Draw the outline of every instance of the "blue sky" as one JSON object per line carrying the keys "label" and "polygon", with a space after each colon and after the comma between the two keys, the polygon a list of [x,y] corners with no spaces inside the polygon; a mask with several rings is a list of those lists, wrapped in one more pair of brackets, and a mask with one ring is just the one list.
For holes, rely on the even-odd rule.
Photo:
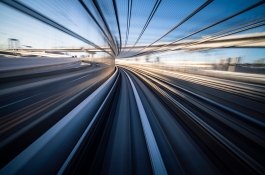
{"label": "blue sky", "polygon": [[[7,48],[8,38],[15,38],[20,40],[21,45],[27,45],[36,48],[67,47],[90,47],[89,45],[31,17],[0,2],[0,48]],[[76,33],[100,46],[106,46],[107,43],[98,27],[77,0],[21,0],[21,2],[43,14]],[[138,42],[138,44],[146,44],[154,41],[178,23],[205,2],[205,0],[162,0],[157,10],[147,28]],[[190,33],[198,30],[241,10],[260,1],[261,0],[215,0],[204,9],[177,28],[158,42],[171,42],[184,36]],[[132,6],[130,26],[128,40],[128,44],[134,44],[147,20],[156,0],[132,0]],[[265,16],[265,4],[260,6],[242,14],[223,23],[199,33],[187,39],[197,39],[203,36],[208,35],[252,19]],[[111,0],[98,0],[98,2],[115,40],[119,43],[119,37],[117,25]],[[265,53],[264,49],[229,49],[220,52],[222,57],[242,56],[247,61],[251,61],[265,57]],[[117,7],[123,46],[125,42],[127,27],[128,1],[124,0],[117,0]],[[257,29],[244,32],[246,33],[264,32],[265,28],[261,27]],[[207,53],[198,53],[198,59],[205,59]],[[91,9],[92,0],[84,0],[85,4]],[[213,55],[210,57],[208,52],[208,60],[214,59]],[[194,57],[193,53],[190,57]]]}

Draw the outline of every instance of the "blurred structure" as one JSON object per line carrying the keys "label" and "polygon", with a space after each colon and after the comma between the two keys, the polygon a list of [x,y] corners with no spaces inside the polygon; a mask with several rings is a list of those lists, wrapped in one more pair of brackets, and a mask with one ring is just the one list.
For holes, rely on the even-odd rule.
{"label": "blurred structure", "polygon": [[114,59],[133,60],[142,64],[155,66],[182,71],[203,71],[207,69],[219,71],[258,73],[264,73],[262,59],[265,55],[265,14],[264,10],[265,4],[263,0],[256,0],[250,1],[246,0],[220,1],[205,0],[175,1],[166,0],[162,1],[120,1],[106,2],[96,0],[90,1],[48,1],[38,2],[14,0],[0,0],[0,7],[2,22],[2,26],[0,34],[1,41],[8,40],[8,44],[0,43],[2,47],[0,54],[6,57],[56,57],[60,58],[75,57],[88,60],[103,61],[114,64]]}
{"label": "blurred structure", "polygon": [[20,47],[20,43],[18,39],[10,38],[8,40],[8,48],[12,50],[19,49]]}

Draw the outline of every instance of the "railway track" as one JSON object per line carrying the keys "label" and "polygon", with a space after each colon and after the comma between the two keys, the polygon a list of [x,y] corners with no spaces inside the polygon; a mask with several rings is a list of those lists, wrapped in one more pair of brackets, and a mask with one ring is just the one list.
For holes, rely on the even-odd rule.
{"label": "railway track", "polygon": [[[264,164],[264,121],[255,116],[249,114],[237,107],[237,108],[219,102],[218,98],[208,98],[210,95],[204,95],[193,91],[164,77],[149,71],[141,70],[131,67],[123,66],[117,68],[114,74],[98,88],[67,114],[21,151],[9,161],[3,164],[0,174],[261,174],[265,173]],[[234,93],[225,91],[225,93]]]}

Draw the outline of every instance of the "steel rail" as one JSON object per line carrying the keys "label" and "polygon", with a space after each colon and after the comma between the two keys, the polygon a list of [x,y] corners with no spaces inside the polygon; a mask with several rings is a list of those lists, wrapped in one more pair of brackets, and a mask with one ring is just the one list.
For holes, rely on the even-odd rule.
{"label": "steel rail", "polygon": [[[139,52],[147,48],[152,45],[158,41],[162,38],[169,34],[171,32],[184,23],[189,19],[200,11],[212,2],[214,1],[212,0],[207,0],[207,1],[194,11],[180,22],[172,28],[167,32],[160,37],[150,44],[146,46],[142,49],[139,51],[137,52]],[[137,42],[139,40],[138,38]],[[134,46],[136,44],[135,42]]]}
{"label": "steel rail", "polygon": [[133,45],[125,54],[127,54],[130,50],[131,52],[132,47],[133,49],[134,47],[140,39],[143,34],[148,26],[154,15],[162,0],[157,0],[147,20],[144,27],[143,28],[137,39]]}
{"label": "steel rail", "polygon": [[182,111],[190,117],[198,124],[213,136],[214,136],[214,138],[224,145],[232,152],[237,156],[245,163],[249,166],[254,170],[260,174],[265,171],[265,168],[253,159],[239,148],[227,139],[217,131],[209,125],[199,118],[199,117],[189,110],[187,108],[177,101],[167,93],[163,90],[142,76],[135,72],[133,72],[137,75],[143,80],[155,89],[166,98],[174,104]]}
{"label": "steel rail", "polygon": [[[214,26],[216,26],[216,25],[228,20],[245,12],[250,10],[261,5],[265,3],[265,0],[261,1],[242,10],[231,15],[216,22],[199,30],[196,31],[183,37],[172,42],[158,47],[148,51],[140,53],[130,56],[130,57],[144,55],[142,54],[149,53],[151,52],[152,54],[157,53],[164,52],[162,51],[155,51],[162,48],[173,44],[177,42],[185,39],[196,34],[205,30]],[[165,51],[167,51],[166,49]]]}
{"label": "steel rail", "polygon": [[121,51],[122,43],[121,37],[120,26],[118,12],[117,8],[117,4],[116,0],[112,0],[113,5],[116,19],[118,29],[120,42],[119,44],[119,48],[118,55]]}
{"label": "steel rail", "polygon": [[[81,144],[84,140],[86,136],[90,131],[95,122],[99,116],[101,111],[104,107],[106,105],[107,101],[108,100],[115,89],[116,86],[120,75],[120,73],[118,73],[117,77],[113,85],[105,99],[102,103],[97,112],[85,130],[75,146],[71,152],[62,166],[57,174],[58,175],[59,175],[63,174],[68,165],[76,153]],[[119,69],[117,68],[116,68],[117,70]]]}
{"label": "steel rail", "polygon": [[111,54],[110,53],[106,51],[102,48],[98,46],[94,43],[77,34],[61,25],[54,21],[41,14],[27,6],[17,1],[13,0],[2,0],[0,1],[18,10],[35,18],[57,29],[67,34],[84,42],[92,46],[109,54]]}
{"label": "steel rail", "polygon": [[97,1],[98,0],[92,0],[92,1],[94,4],[100,16],[103,21],[104,25],[105,25],[110,36],[114,44],[115,48],[114,52],[116,56],[117,54],[118,56],[118,49],[117,44],[113,38],[113,37],[110,31],[109,26],[100,7]]}
{"label": "steel rail", "polygon": [[[104,83],[76,107],[58,122],[35,141],[17,156],[12,160],[4,167],[0,170],[0,174],[18,174],[22,170],[24,174],[29,174],[29,171],[35,175],[41,169],[32,169],[31,164],[34,160],[34,165],[38,167],[45,167],[44,164],[47,164],[48,159],[46,157],[54,157],[55,152],[64,145],[65,149],[61,150],[60,155],[54,158],[53,161],[62,161],[63,157],[70,154],[73,147],[75,147],[76,143],[74,140],[81,137],[84,131],[94,117],[93,113],[96,113],[98,108],[102,102],[102,98],[106,99],[105,98],[112,86],[115,81],[118,72],[117,68],[115,73]],[[50,151],[46,152],[44,158],[41,155],[46,148]],[[60,139],[54,139],[59,137]]]}
{"label": "steel rail", "polygon": [[138,93],[129,75],[123,70],[127,76],[130,82],[131,86],[133,90],[134,96],[137,104],[138,110],[140,117],[142,126],[144,133],[149,154],[151,161],[154,174],[159,175],[166,175],[167,173],[165,166],[163,161],[157,144],[153,133],[149,122],[147,116],[140,98]]}
{"label": "steel rail", "polygon": [[[194,96],[198,98],[203,101],[207,102],[213,105],[214,106],[221,108],[223,110],[238,116],[250,123],[252,123],[262,128],[264,128],[265,127],[265,123],[261,121],[254,119],[249,116],[235,110],[226,106],[209,99],[200,95],[183,88],[177,85],[167,81],[155,76],[151,76],[146,74],[147,73],[138,73],[146,77],[152,81],[155,82],[160,85],[177,95],[184,100],[196,106],[196,103],[200,103],[197,100],[191,97],[190,96]],[[168,85],[172,86],[183,91],[189,95],[189,96],[187,96],[179,91],[168,86]],[[265,143],[264,141],[257,138],[258,142],[257,140],[258,143],[263,143],[263,144],[265,148]],[[257,137],[255,136],[253,135],[253,137]],[[251,138],[249,139],[253,139],[255,138]],[[133,69],[129,69],[132,70],[133,72]],[[232,119],[227,119],[230,120]],[[258,136],[261,137],[263,136]]]}
{"label": "steel rail", "polygon": [[132,0],[129,0],[128,3],[128,11],[127,20],[127,24],[126,35],[125,44],[123,48],[123,52],[125,48],[126,48],[129,34],[130,26],[131,16],[132,4]]}
{"label": "steel rail", "polygon": [[97,25],[106,38],[113,53],[113,54],[115,53],[114,50],[113,41],[108,37],[111,37],[107,35],[105,31],[104,31],[102,27],[99,23],[94,16],[87,7],[83,1],[84,0],[79,0],[80,3],[86,11]]}

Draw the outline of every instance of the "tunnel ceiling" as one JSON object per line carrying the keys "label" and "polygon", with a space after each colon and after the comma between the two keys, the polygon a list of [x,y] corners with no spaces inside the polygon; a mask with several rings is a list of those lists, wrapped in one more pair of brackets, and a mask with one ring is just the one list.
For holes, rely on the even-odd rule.
{"label": "tunnel ceiling", "polygon": [[[184,49],[186,48],[196,50],[198,45],[206,44],[218,43],[223,38],[227,39],[228,36],[238,36],[255,32],[258,33],[264,31],[264,27],[265,1],[263,0],[199,0],[60,0],[56,1],[50,0],[41,1],[21,0],[12,1],[8,0],[2,0],[2,2],[44,23],[88,44],[94,48],[101,51],[106,52],[116,57],[132,57],[155,53]],[[97,39],[93,33],[101,35],[103,39]],[[239,37],[237,40],[243,39]]]}

